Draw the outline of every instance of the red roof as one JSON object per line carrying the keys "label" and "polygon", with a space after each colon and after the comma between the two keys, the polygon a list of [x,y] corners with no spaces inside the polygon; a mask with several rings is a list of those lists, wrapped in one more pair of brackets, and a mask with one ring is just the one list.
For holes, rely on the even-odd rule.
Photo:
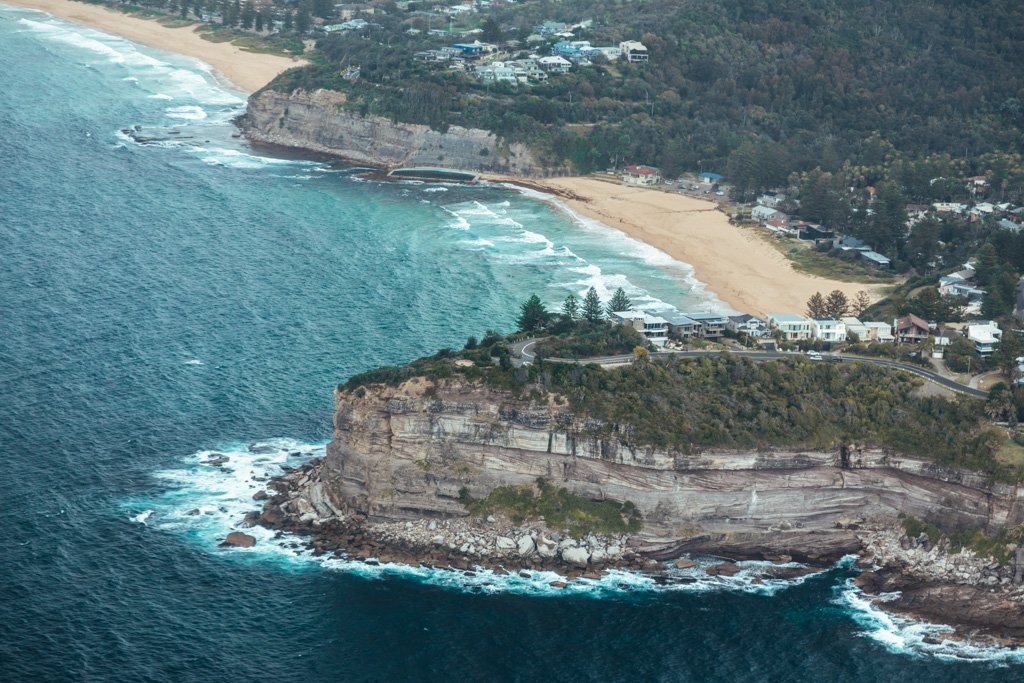
{"label": "red roof", "polygon": [[658,175],[660,171],[656,168],[642,165],[632,165],[625,168],[626,172],[633,175]]}

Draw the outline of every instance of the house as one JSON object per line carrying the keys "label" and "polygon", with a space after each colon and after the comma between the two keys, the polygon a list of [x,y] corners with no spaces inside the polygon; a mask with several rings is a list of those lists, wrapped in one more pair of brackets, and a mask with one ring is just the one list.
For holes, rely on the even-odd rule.
{"label": "house", "polygon": [[727,323],[727,329],[737,334],[744,335],[753,338],[761,338],[769,336],[768,325],[766,321],[749,314],[742,314],[744,315],[730,316]]}
{"label": "house", "polygon": [[862,324],[866,330],[866,337],[861,337],[861,341],[868,341],[882,343],[892,343],[896,341],[890,324],[885,322],[879,322],[865,321]]}
{"label": "house", "polygon": [[812,324],[812,335],[814,339],[827,343],[846,342],[846,325],[840,320],[829,319],[811,320]]}
{"label": "house", "polygon": [[663,314],[664,319],[668,322],[669,332],[674,336],[683,339],[689,339],[700,335],[700,323],[681,313],[675,312]]}
{"label": "house", "polygon": [[937,213],[955,213],[959,214],[964,212],[967,208],[966,205],[960,203],[943,202],[933,203],[932,206]]}
{"label": "house", "polygon": [[998,227],[1002,230],[1006,230],[1015,233],[1021,231],[1022,225],[1011,220],[1007,218],[1002,218],[997,223]]}
{"label": "house", "polygon": [[723,181],[725,176],[715,173],[707,172],[703,172],[698,175],[699,180],[715,184]]}
{"label": "house", "polygon": [[620,53],[623,58],[632,63],[648,63],[648,51],[646,47],[638,41],[624,41],[619,44]]}
{"label": "house", "polygon": [[927,339],[930,335],[930,330],[927,321],[913,314],[909,314],[903,318],[898,319],[894,321],[893,327],[895,331],[895,335],[897,343],[918,343]]}
{"label": "house", "polygon": [[783,220],[787,217],[782,212],[772,207],[761,205],[756,205],[751,210],[751,219],[761,223],[765,223],[769,220],[777,219],[778,220]]}
{"label": "house", "polygon": [[632,165],[626,167],[622,178],[625,183],[633,185],[652,186],[658,184],[661,179],[660,172],[657,168],[641,165]]}
{"label": "house", "polygon": [[778,330],[781,334],[783,339],[789,341],[800,341],[812,339],[813,333],[813,321],[809,318],[795,314],[776,314],[768,314],[768,324],[772,330]]}
{"label": "house", "polygon": [[777,208],[785,199],[785,195],[770,194],[766,193],[758,197],[756,201],[758,205],[764,206],[772,208]]}
{"label": "house", "polygon": [[995,321],[988,321],[981,323],[977,323],[968,325],[967,330],[967,336],[975,345],[976,352],[981,356],[989,356],[994,352],[1001,338],[1002,334],[1001,330]]}
{"label": "house", "polygon": [[808,241],[815,241],[825,239],[829,240],[834,239],[835,235],[834,231],[828,230],[819,225],[802,225],[798,231],[798,239]]}
{"label": "house", "polygon": [[659,346],[664,346],[668,337],[668,321],[663,318],[640,311],[622,311],[610,313],[610,318],[613,323],[629,326],[642,333],[652,343]]}
{"label": "house", "polygon": [[763,226],[773,233],[793,237],[799,236],[799,230],[794,222],[787,219],[776,218],[767,220]]}
{"label": "house", "polygon": [[728,324],[729,320],[727,316],[709,312],[702,312],[700,313],[687,313],[686,315],[700,325],[699,334],[701,338],[708,339],[717,339],[723,336]]}
{"label": "house", "polygon": [[547,72],[552,73],[565,73],[569,71],[571,66],[571,62],[559,56],[545,56],[537,60],[540,67]]}
{"label": "house", "polygon": [[514,83],[518,81],[515,69],[500,62],[493,62],[489,64],[478,66],[475,71],[477,78],[486,82],[510,82]]}
{"label": "house", "polygon": [[871,250],[862,250],[859,254],[860,258],[877,267],[886,268],[890,266],[890,259],[889,259],[883,255]]}
{"label": "house", "polygon": [[465,57],[476,57],[482,55],[484,51],[484,45],[478,42],[473,43],[457,43],[452,45],[451,47],[461,52]]}

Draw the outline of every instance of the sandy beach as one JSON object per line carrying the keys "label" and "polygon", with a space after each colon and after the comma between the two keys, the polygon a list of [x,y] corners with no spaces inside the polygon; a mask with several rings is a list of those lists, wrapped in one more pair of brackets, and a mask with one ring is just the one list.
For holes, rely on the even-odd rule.
{"label": "sandy beach", "polygon": [[217,74],[235,88],[250,93],[260,89],[281,72],[304,63],[301,59],[245,51],[229,43],[214,43],[203,39],[195,30],[197,26],[168,28],[152,20],[138,18],[101,6],[66,0],[0,0],[4,4],[41,10],[63,19],[123,37],[143,45],[196,58],[212,66]]}
{"label": "sandy beach", "polygon": [[868,291],[874,301],[881,297],[880,286],[830,280],[796,271],[788,259],[757,235],[752,228],[741,228],[730,224],[726,215],[718,210],[715,203],[675,193],[624,185],[591,178],[556,178],[529,181],[530,186],[551,191],[575,211],[618,229],[694,267],[696,278],[702,282],[724,302],[739,312],[763,315],[770,313],[804,313],[807,299],[816,292],[826,293],[838,288],[851,298],[860,290]]}

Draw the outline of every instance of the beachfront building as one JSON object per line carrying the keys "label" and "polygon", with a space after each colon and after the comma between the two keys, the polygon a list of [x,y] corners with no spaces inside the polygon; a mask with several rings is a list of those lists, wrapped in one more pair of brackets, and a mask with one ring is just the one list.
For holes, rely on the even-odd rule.
{"label": "beachfront building", "polygon": [[677,312],[663,314],[663,318],[667,321],[670,334],[675,338],[684,339],[688,339],[700,336],[700,324],[688,316]]}
{"label": "beachfront building", "polygon": [[658,346],[664,346],[668,337],[668,321],[661,317],[652,315],[642,311],[620,311],[610,313],[610,320],[616,324],[629,326],[643,334],[652,343]]}
{"label": "beachfront building", "polygon": [[643,165],[633,165],[625,167],[622,179],[626,184],[644,186],[653,186],[658,184],[661,180],[660,171],[656,168]]}
{"label": "beachfront building", "polygon": [[831,343],[846,342],[846,325],[841,320],[829,319],[812,320],[812,334],[814,339],[826,343]]}
{"label": "beachfront building", "polygon": [[802,341],[812,339],[813,333],[813,320],[804,316],[793,314],[786,314],[774,313],[768,315],[768,324],[773,331],[778,331],[781,335],[783,340],[790,341]]}
{"label": "beachfront building", "polygon": [[741,314],[743,315],[730,316],[727,325],[727,329],[736,334],[743,335],[753,338],[763,338],[769,336],[769,329],[766,321],[750,314]]}
{"label": "beachfront building", "polygon": [[751,219],[761,223],[765,223],[770,220],[784,220],[788,217],[777,209],[769,206],[757,205],[751,209]]}
{"label": "beachfront building", "polygon": [[967,336],[975,345],[976,352],[981,356],[987,356],[992,354],[998,345],[1002,335],[1002,331],[995,321],[985,321],[987,322],[972,324],[967,327]]}
{"label": "beachfront building", "polygon": [[863,322],[855,317],[844,317],[840,320],[844,323],[848,340],[855,341],[852,337],[856,337],[856,341],[866,342],[891,343],[895,341],[891,325],[884,322],[867,321]]}
{"label": "beachfront building", "polygon": [[541,69],[549,73],[567,73],[570,69],[572,65],[569,61],[559,56],[546,56],[538,59],[537,61]]}
{"label": "beachfront building", "polygon": [[700,325],[699,336],[705,339],[718,339],[723,336],[729,321],[728,317],[720,314],[709,312],[703,312],[699,313],[687,313],[686,315]]}

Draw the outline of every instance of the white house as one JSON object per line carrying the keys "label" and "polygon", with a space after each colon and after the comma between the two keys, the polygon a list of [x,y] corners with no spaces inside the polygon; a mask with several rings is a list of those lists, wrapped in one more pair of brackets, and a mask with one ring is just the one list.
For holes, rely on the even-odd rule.
{"label": "white house", "polygon": [[541,58],[537,61],[541,68],[550,73],[565,73],[569,71],[571,66],[571,62],[559,56],[546,56]]}
{"label": "white house", "polygon": [[846,325],[840,320],[830,319],[812,320],[812,328],[813,338],[820,341],[832,343],[846,341]]}
{"label": "white house", "polygon": [[1002,335],[1002,331],[994,320],[985,322],[968,325],[967,332],[968,339],[974,342],[977,353],[982,356],[986,356],[991,355],[997,347]]}
{"label": "white house", "polygon": [[728,317],[720,314],[708,312],[702,312],[698,313],[687,313],[686,315],[700,325],[699,335],[703,338],[708,339],[716,339],[722,337],[727,327],[729,321]]}
{"label": "white house", "polygon": [[767,222],[768,220],[785,218],[785,214],[778,210],[768,206],[758,205],[751,208],[751,219],[763,223]]}
{"label": "white house", "polygon": [[620,54],[629,62],[636,63],[644,63],[648,62],[648,51],[646,47],[638,41],[624,41],[619,44]]}
{"label": "white house", "polygon": [[669,327],[669,331],[679,338],[686,339],[699,336],[701,327],[700,323],[681,313],[674,312],[664,314]]}
{"label": "white house", "polygon": [[652,343],[658,346],[664,346],[668,337],[668,322],[663,318],[640,311],[622,311],[610,313],[610,318],[613,323],[629,326],[642,333]]}
{"label": "white house", "polygon": [[810,340],[813,335],[813,321],[809,318],[800,315],[792,314],[780,314],[777,313],[768,315],[768,322],[771,329],[780,331],[784,340],[791,341],[797,341]]}
{"label": "white house", "polygon": [[622,178],[623,182],[634,185],[649,186],[657,185],[661,179],[660,172],[657,168],[641,165],[632,165],[625,168]]}
{"label": "white house", "polygon": [[768,325],[766,321],[749,314],[728,317],[727,329],[737,334],[742,334],[752,338],[762,338],[768,336]]}

